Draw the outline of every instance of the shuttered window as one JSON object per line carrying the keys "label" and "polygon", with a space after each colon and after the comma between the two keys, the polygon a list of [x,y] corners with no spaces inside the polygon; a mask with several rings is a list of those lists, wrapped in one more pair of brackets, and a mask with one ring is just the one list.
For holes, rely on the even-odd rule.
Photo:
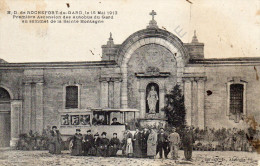
{"label": "shuttered window", "polygon": [[244,86],[241,84],[231,84],[230,87],[230,112],[233,114],[238,114],[243,113],[243,94]]}
{"label": "shuttered window", "polygon": [[66,89],[66,109],[73,108],[78,108],[78,86],[67,86]]}

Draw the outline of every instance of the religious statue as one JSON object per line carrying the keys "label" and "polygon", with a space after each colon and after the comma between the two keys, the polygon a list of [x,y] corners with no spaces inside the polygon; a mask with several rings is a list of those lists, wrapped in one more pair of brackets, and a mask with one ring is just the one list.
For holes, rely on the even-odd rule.
{"label": "religious statue", "polygon": [[156,112],[156,105],[159,99],[157,92],[155,91],[155,87],[153,86],[151,86],[151,89],[147,97],[148,105],[149,109],[149,113],[151,114],[155,114]]}

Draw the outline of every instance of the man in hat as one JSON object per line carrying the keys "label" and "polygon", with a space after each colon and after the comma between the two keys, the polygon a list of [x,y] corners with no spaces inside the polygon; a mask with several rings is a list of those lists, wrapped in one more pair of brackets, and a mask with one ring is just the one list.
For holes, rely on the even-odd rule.
{"label": "man in hat", "polygon": [[143,137],[144,135],[143,146],[142,144],[143,148],[143,154],[144,152],[143,157],[147,157],[147,144],[148,138],[150,133],[148,128],[145,126],[144,128]]}
{"label": "man in hat", "polygon": [[160,128],[160,130],[157,136],[157,150],[156,155],[159,151],[160,158],[162,158],[162,154],[164,151],[164,157],[167,158],[168,152],[167,147],[168,141],[168,137],[166,133],[165,133],[163,128]]}
{"label": "man in hat", "polygon": [[106,134],[108,133],[104,132],[101,134],[102,138],[101,137],[99,145],[98,150],[98,154],[102,156],[103,157],[107,157],[108,155],[109,140],[110,139],[106,138]]}
{"label": "man in hat", "polygon": [[61,143],[62,141],[60,133],[56,126],[53,126],[51,132],[50,130],[49,145],[49,153],[54,154],[61,154]]}
{"label": "man in hat", "polygon": [[97,132],[94,136],[93,143],[91,150],[91,155],[98,156],[96,155],[100,155],[98,153],[98,149],[100,142],[100,138],[98,133]]}
{"label": "man in hat", "polygon": [[170,149],[172,154],[172,158],[175,160],[179,159],[178,158],[178,152],[180,140],[180,136],[179,135],[176,131],[176,128],[174,127],[172,128],[172,132],[169,136],[168,139],[170,143]]}
{"label": "man in hat", "polygon": [[112,121],[111,125],[121,125],[121,123],[117,122],[117,118],[114,117],[112,120],[113,122]]}
{"label": "man in hat", "polygon": [[191,160],[192,158],[192,154],[193,144],[195,141],[192,129],[191,128],[187,126],[185,129],[183,137],[183,143],[184,155],[186,159],[187,160]]}
{"label": "man in hat", "polygon": [[109,146],[109,155],[112,156],[116,156],[118,150],[120,145],[120,141],[117,137],[117,133],[113,133],[113,137],[110,141]]}
{"label": "man in hat", "polygon": [[90,151],[94,143],[94,138],[92,134],[91,135],[91,130],[87,130],[87,133],[84,138],[84,146],[83,151],[84,149],[84,155],[89,155],[90,153]]}
{"label": "man in hat", "polygon": [[81,133],[80,132],[81,130],[80,129],[76,129],[76,132],[72,139],[73,143],[71,154],[71,155],[75,156],[79,156],[82,155],[82,143],[83,137]]}
{"label": "man in hat", "polygon": [[136,131],[134,135],[133,142],[133,151],[134,157],[139,158],[143,157],[142,156],[142,135],[139,130],[140,129],[136,128]]}

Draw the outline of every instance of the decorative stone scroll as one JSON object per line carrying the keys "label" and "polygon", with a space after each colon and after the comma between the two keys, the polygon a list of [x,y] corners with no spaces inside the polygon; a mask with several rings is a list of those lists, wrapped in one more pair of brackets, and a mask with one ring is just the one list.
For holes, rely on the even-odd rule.
{"label": "decorative stone scroll", "polygon": [[146,69],[146,72],[135,73],[135,74],[137,78],[148,77],[163,77],[165,78],[170,76],[170,72],[160,72],[159,68],[150,66]]}

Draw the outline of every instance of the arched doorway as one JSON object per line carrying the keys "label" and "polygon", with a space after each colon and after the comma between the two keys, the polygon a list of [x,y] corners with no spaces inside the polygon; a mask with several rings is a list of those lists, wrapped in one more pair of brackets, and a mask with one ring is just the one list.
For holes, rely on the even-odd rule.
{"label": "arched doorway", "polygon": [[10,146],[11,130],[11,106],[10,95],[7,90],[1,87],[0,88],[0,134],[0,147],[8,147]]}

